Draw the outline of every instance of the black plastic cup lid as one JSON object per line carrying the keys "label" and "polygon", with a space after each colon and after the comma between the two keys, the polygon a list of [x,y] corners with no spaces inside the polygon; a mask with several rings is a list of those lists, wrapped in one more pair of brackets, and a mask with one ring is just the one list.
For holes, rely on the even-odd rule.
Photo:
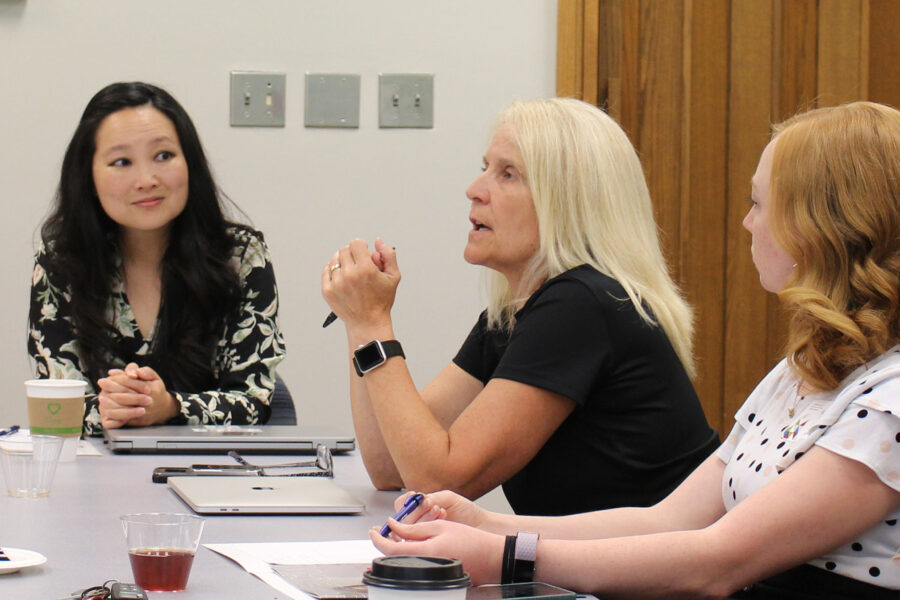
{"label": "black plastic cup lid", "polygon": [[463,571],[462,563],[458,560],[434,557],[408,556],[387,556],[374,559],[371,570],[366,572],[363,577],[363,582],[368,585],[385,588],[427,590],[438,590],[469,587],[471,577]]}

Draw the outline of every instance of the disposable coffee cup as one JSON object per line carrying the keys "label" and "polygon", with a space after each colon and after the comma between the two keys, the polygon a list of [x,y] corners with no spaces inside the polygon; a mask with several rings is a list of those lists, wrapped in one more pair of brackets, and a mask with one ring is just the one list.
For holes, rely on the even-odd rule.
{"label": "disposable coffee cup", "polygon": [[25,381],[29,420],[29,427],[32,434],[57,436],[65,438],[60,458],[61,463],[75,460],[78,441],[81,435],[84,415],[84,400],[87,382],[81,380],[61,379],[37,379]]}
{"label": "disposable coffee cup", "polygon": [[459,560],[434,557],[408,556],[387,556],[374,559],[370,570],[364,574],[363,581],[367,586],[369,600],[412,600],[416,599],[437,600],[464,600],[470,583],[470,576],[464,572],[462,564]]}
{"label": "disposable coffee cup", "polygon": [[63,442],[63,438],[55,436],[34,435],[27,441],[9,441],[0,443],[0,463],[9,496],[20,498],[41,498],[49,495],[56,468]]}

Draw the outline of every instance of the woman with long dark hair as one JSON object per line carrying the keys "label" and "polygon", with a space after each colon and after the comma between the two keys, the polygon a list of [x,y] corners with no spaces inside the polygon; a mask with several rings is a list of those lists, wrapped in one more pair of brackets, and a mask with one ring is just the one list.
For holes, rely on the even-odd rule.
{"label": "woman with long dark hair", "polygon": [[53,210],[41,228],[42,244],[37,254],[32,284],[28,345],[39,378],[84,378],[92,388],[85,402],[85,432],[97,433],[101,427],[141,426],[159,423],[261,423],[268,420],[276,366],[284,357],[284,344],[277,322],[278,297],[273,270],[262,233],[228,220],[193,123],[178,102],[163,89],[142,82],[110,84],[89,101],[65,154]]}

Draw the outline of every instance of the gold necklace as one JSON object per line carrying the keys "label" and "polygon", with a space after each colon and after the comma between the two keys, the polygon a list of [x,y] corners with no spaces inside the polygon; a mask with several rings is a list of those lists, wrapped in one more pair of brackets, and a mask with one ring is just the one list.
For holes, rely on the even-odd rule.
{"label": "gold necklace", "polygon": [[793,404],[788,408],[788,412],[789,418],[793,418],[795,414],[796,409],[800,401],[806,397],[800,395],[801,382],[798,380],[795,384],[795,388]]}

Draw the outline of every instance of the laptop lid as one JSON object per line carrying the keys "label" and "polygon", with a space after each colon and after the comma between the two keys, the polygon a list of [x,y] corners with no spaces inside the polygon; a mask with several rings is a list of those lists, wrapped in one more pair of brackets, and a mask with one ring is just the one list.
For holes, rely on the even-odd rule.
{"label": "laptop lid", "polygon": [[365,508],[364,503],[328,478],[316,477],[283,477],[233,476],[216,477],[208,476],[181,476],[168,478],[167,484],[191,509],[200,514],[332,514],[362,513]]}
{"label": "laptop lid", "polygon": [[283,425],[164,425],[158,426],[134,428],[104,429],[105,442],[112,451],[118,453],[216,453],[225,454],[231,449],[243,454],[292,454],[315,453],[318,444],[324,444],[334,453],[355,450],[355,437],[351,434],[318,427]]}

